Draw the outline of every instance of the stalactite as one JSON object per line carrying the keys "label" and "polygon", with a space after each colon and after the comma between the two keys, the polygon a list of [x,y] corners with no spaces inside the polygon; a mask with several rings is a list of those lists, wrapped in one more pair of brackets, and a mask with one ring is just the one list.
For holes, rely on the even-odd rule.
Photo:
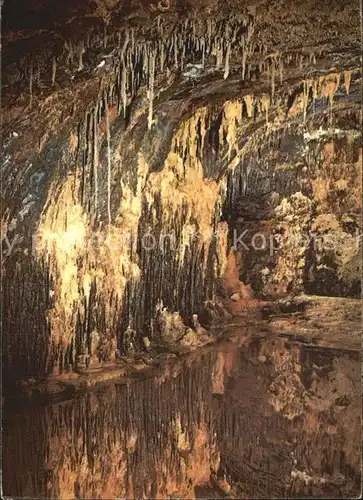
{"label": "stalactite", "polygon": [[201,42],[202,52],[202,66],[204,70],[205,65],[206,45],[205,38],[203,37]]}
{"label": "stalactite", "polygon": [[32,107],[33,95],[33,64],[31,61],[30,65],[29,76],[29,87],[30,97],[30,101],[29,103],[30,107]]}
{"label": "stalactite", "polygon": [[305,124],[306,118],[307,110],[309,102],[309,98],[310,90],[313,84],[314,83],[310,80],[304,80],[303,85],[303,95],[302,99],[303,99],[302,103],[303,107],[303,118]]}
{"label": "stalactite", "polygon": [[345,71],[344,74],[344,82],[347,95],[349,95],[350,84],[351,80],[352,72],[350,71]]}
{"label": "stalactite", "polygon": [[95,107],[93,113],[93,147],[94,145],[93,156],[94,177],[95,191],[94,199],[95,207],[95,213],[97,218],[98,202],[98,168],[99,164],[98,145],[98,130],[97,111],[97,107]]}
{"label": "stalactite", "polygon": [[153,122],[153,111],[154,89],[154,82],[155,66],[155,62],[156,56],[155,52],[152,52],[149,59],[149,82],[148,95],[149,103],[148,124],[148,129],[151,130]]}
{"label": "stalactite", "polygon": [[135,28],[132,28],[131,31],[131,49],[133,53],[135,50]]}
{"label": "stalactite", "polygon": [[227,47],[225,63],[224,79],[227,79],[229,74],[230,69],[229,64],[230,54],[231,50],[231,46],[230,42],[228,42]]}
{"label": "stalactite", "polygon": [[178,48],[177,37],[176,33],[173,37],[174,47],[174,66],[177,70],[178,68]]}
{"label": "stalactite", "polygon": [[126,34],[123,46],[121,50],[120,56],[120,60],[123,61],[125,57],[125,55],[130,39],[129,30],[126,30]]}
{"label": "stalactite", "polygon": [[[222,35],[227,31],[222,23],[218,23],[215,31],[216,35],[214,40],[202,37],[198,38],[196,34],[196,23],[189,26],[186,22],[184,27],[172,35],[172,42],[161,40],[135,45],[134,31],[131,32],[131,47],[129,47],[129,31],[126,32],[126,39],[123,46],[119,65],[116,70],[117,76],[117,90],[122,101],[124,116],[126,116],[127,101],[131,87],[131,103],[139,86],[140,80],[148,86],[149,107],[148,112],[148,129],[152,129],[154,109],[154,97],[156,61],[157,55],[161,71],[168,65],[183,68],[184,58],[201,57],[203,67],[206,62],[205,57],[212,45],[217,59],[217,65],[224,66],[224,79],[228,78],[230,71],[230,60],[234,44],[234,40],[239,32],[235,29],[231,40],[227,35]],[[198,202],[194,192],[194,184],[198,186],[202,184],[206,191],[206,197],[209,201],[207,187],[213,186],[213,195],[217,196],[214,184],[205,181],[202,162],[206,130],[205,117],[199,116],[197,120],[188,124],[179,137],[180,141],[175,143],[170,151],[168,174],[175,180],[175,169],[178,169],[178,189],[179,203],[184,196],[183,202],[176,206],[175,211],[176,215],[167,219],[167,224],[184,226],[179,220],[182,209],[187,212],[186,220],[192,221],[193,211]],[[82,146],[86,140],[87,144],[83,149],[84,159],[84,175],[88,175],[92,167],[91,158],[93,148],[94,209],[97,217],[99,198],[99,176],[102,172],[99,168],[99,137],[98,122],[104,113],[106,125],[107,155],[107,210],[109,227],[111,224],[111,182],[112,178],[111,163],[110,124],[110,106],[114,101],[114,87],[111,83],[101,105],[95,107],[89,119],[90,123],[85,129],[84,134],[88,137],[82,140]],[[223,131],[220,135],[220,151],[216,154],[224,155],[225,138],[228,144],[228,160],[230,160],[234,148],[236,153],[232,161],[242,152],[236,150],[237,142],[241,139],[239,118],[242,114],[242,109],[236,108],[234,116],[231,110],[228,120],[224,115]],[[199,261],[199,254],[205,251],[206,247],[196,250],[184,247],[182,255],[186,260],[177,269],[175,281],[186,281],[183,267],[186,263],[194,262],[190,279],[193,284],[190,301],[193,309],[194,305],[198,303],[198,292],[195,284],[198,278],[196,271]],[[266,112],[266,124],[269,118],[270,97],[264,94],[258,102],[251,94],[243,97],[249,118],[253,118],[256,102],[260,103],[258,107]],[[242,78],[246,79],[246,73],[250,71],[251,66],[247,65],[247,58],[253,53],[253,45],[250,39],[252,35],[248,36],[251,32],[249,27],[242,39]],[[282,84],[282,56],[278,60],[272,59],[270,66],[268,62],[260,68],[270,70],[271,80],[271,99],[278,99],[275,87],[276,72],[280,69],[280,80]],[[306,80],[303,84],[303,101],[304,121],[306,116],[312,85],[314,98],[318,95],[316,83]],[[332,107],[335,92],[339,85],[339,80],[334,81],[334,89],[329,87],[329,78],[323,78],[319,90],[321,95],[328,95]],[[159,223],[164,207],[157,209],[154,192],[151,196],[152,202],[149,209],[153,223]],[[128,313],[133,322],[134,306],[133,302],[139,290],[133,282],[127,300]],[[233,178],[232,196],[246,189],[245,177],[236,174]],[[79,57],[78,64],[78,71],[83,70],[83,62],[84,44],[80,48],[78,44],[75,48],[75,55]],[[344,72],[344,79],[345,87],[348,94],[351,76],[351,72]],[[52,85],[55,85],[57,62],[53,56],[52,75]],[[33,67],[30,67],[30,98],[32,103],[33,91]],[[60,363],[69,355],[59,348],[55,357],[59,357]],[[72,45],[69,41],[67,61],[68,64],[72,63]],[[93,199],[86,193],[83,207]],[[149,268],[151,259],[149,255],[149,264],[143,263],[151,274]],[[91,292],[85,293],[88,302],[91,297]],[[182,191],[186,185],[189,191],[187,195]],[[212,21],[208,20],[208,31],[212,25]],[[175,305],[183,299],[175,298]],[[127,191],[127,185],[122,187],[122,192]],[[86,310],[92,306],[87,304],[83,306]],[[157,296],[157,292],[153,289],[150,293]],[[262,51],[266,49],[262,46],[257,47]],[[87,190],[91,189],[89,180]],[[143,299],[137,298],[141,305]],[[167,200],[173,205],[174,200]],[[202,209],[197,218],[202,216]],[[207,252],[200,259],[206,258]],[[214,214],[210,209],[208,215]],[[169,182],[168,187],[175,185]],[[253,64],[257,64],[252,56]],[[161,289],[163,285],[155,285]],[[153,188],[157,191],[156,183]],[[288,129],[283,129],[286,134]],[[38,64],[38,76],[40,72]],[[189,197],[190,192],[194,195]],[[138,69],[143,66],[143,70]]]}
{"label": "stalactite", "polygon": [[249,118],[253,118],[254,116],[254,105],[255,101],[253,96],[249,95],[245,95],[247,96],[244,96],[244,101],[246,105],[247,113],[247,114]]}
{"label": "stalactite", "polygon": [[160,69],[162,73],[164,71],[164,67],[166,58],[165,55],[165,50],[164,43],[161,39],[160,42]]}
{"label": "stalactite", "polygon": [[209,54],[211,53],[212,37],[212,19],[210,18],[209,17],[207,22],[208,24],[207,28],[208,44],[208,49]]}
{"label": "stalactite", "polygon": [[314,80],[313,81],[313,86],[312,84],[313,94],[313,100],[316,100],[318,97],[318,83],[316,79]]}
{"label": "stalactite", "polygon": [[242,111],[243,105],[242,101],[236,101],[227,101],[223,108],[223,116],[221,125],[222,129],[222,133],[220,133],[221,143],[224,136],[225,136],[228,144],[228,153],[227,158],[229,163],[231,157],[232,149],[237,150],[238,145],[237,134],[238,126],[242,125],[241,124],[242,118]]}
{"label": "stalactite", "polygon": [[56,77],[56,73],[57,67],[56,59],[53,55],[52,64],[52,86],[56,85],[55,84]]}
{"label": "stalactite", "polygon": [[146,78],[148,77],[149,65],[149,59],[148,55],[147,46],[146,44],[143,44],[143,68],[142,70],[144,78]]}
{"label": "stalactite", "polygon": [[107,28],[107,24],[105,21],[104,25],[103,42],[103,48],[107,48],[108,42]]}
{"label": "stalactite", "polygon": [[37,62],[37,83],[40,87],[41,81],[41,77],[40,64],[38,59]]}
{"label": "stalactite", "polygon": [[66,51],[67,49],[66,65],[69,67],[70,64],[73,64],[73,57],[74,57],[72,41],[70,39],[69,41],[65,41],[65,44],[64,44]]}
{"label": "stalactite", "polygon": [[186,45],[183,40],[182,35],[180,35],[181,39],[180,40],[182,49],[181,58],[181,71],[185,70],[184,69],[184,63],[186,52]]}
{"label": "stalactite", "polygon": [[131,50],[129,51],[128,52],[128,64],[130,69],[131,83],[131,96],[135,95],[134,94],[135,88],[135,76],[133,63],[132,58],[132,54]]}
{"label": "stalactite", "polygon": [[280,54],[279,61],[279,73],[280,81],[280,85],[282,85],[283,81],[283,59],[281,55]]}
{"label": "stalactite", "polygon": [[121,96],[123,108],[123,114],[124,118],[126,117],[127,101],[127,97],[126,84],[127,80],[126,65],[125,66],[124,61],[122,58],[121,71]]}
{"label": "stalactite", "polygon": [[89,48],[91,45],[91,41],[92,29],[90,29],[87,31],[86,40],[86,48]]}
{"label": "stalactite", "polygon": [[82,41],[81,41],[79,49],[79,55],[78,72],[83,71],[84,67],[83,62],[83,55],[86,51],[85,50],[84,42]]}
{"label": "stalactite", "polygon": [[222,44],[221,40],[217,39],[216,42],[215,52],[216,58],[216,68],[218,69],[222,66],[223,62],[223,51]]}
{"label": "stalactite", "polygon": [[247,49],[246,40],[243,34],[242,36],[242,80],[245,80],[246,60],[247,60]]}
{"label": "stalactite", "polygon": [[247,39],[248,45],[251,41],[254,33],[254,30],[255,28],[253,23],[252,22],[248,24],[247,29]]}
{"label": "stalactite", "polygon": [[301,54],[299,57],[299,69],[301,70],[303,69],[304,61],[304,56]]}
{"label": "stalactite", "polygon": [[108,168],[107,175],[107,205],[108,219],[109,227],[111,224],[111,157],[110,134],[109,110],[108,105],[107,98],[105,94],[105,108],[106,128],[107,150],[107,164]]}
{"label": "stalactite", "polygon": [[276,59],[272,58],[271,63],[271,99],[272,103],[274,101],[275,89],[275,60]]}
{"label": "stalactite", "polygon": [[266,120],[266,124],[268,124],[268,116],[270,104],[270,96],[264,93],[260,99],[261,107],[265,112]]}

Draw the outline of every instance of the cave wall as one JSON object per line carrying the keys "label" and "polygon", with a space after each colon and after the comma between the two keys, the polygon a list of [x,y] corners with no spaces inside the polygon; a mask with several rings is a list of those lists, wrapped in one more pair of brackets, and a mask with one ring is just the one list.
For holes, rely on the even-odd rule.
{"label": "cave wall", "polygon": [[[318,127],[312,134],[289,130],[286,136],[278,137],[274,145],[264,145],[259,151],[257,157],[248,157],[230,176],[228,189],[230,193],[225,210],[226,218],[230,220],[230,236],[236,247],[241,281],[251,285],[256,295],[267,297],[280,297],[287,293],[303,291],[319,295],[360,297],[361,242],[360,233],[361,190],[360,185],[362,159],[359,131],[350,129],[335,129],[328,134]],[[238,241],[238,236],[245,233],[245,237]]]}
{"label": "cave wall", "polygon": [[[88,351],[96,362],[114,360],[118,351],[143,348],[143,336],[157,342],[176,341],[192,324],[193,316],[214,308],[227,265],[229,213],[233,213],[236,196],[277,192],[273,231],[286,230],[286,216],[291,216],[298,231],[315,227],[324,232],[324,223],[346,238],[358,227],[357,214],[359,204],[357,136],[360,71],[354,6],[333,3],[320,11],[321,31],[306,2],[291,19],[287,9],[254,2],[242,8],[238,1],[225,5],[209,2],[206,16],[182,2],[115,2],[74,3],[60,15],[57,8],[45,22],[46,2],[38,4],[38,13],[29,24],[16,18],[8,2],[4,38],[2,204],[4,339],[4,366],[11,379],[72,371]],[[326,271],[325,255],[307,253],[298,261],[281,252],[264,283],[253,267],[247,280],[258,284],[256,291],[263,294],[282,293],[296,287],[320,293],[356,295],[356,256],[348,247],[347,254],[327,256],[331,270]],[[304,159],[308,171],[303,175],[270,162],[264,189],[255,158],[285,139],[291,126],[299,137],[314,133],[322,127],[332,136],[339,120],[351,123],[353,141],[351,157],[334,157],[325,144],[326,160]],[[279,15],[292,29],[286,37],[273,26]],[[156,249],[145,250],[144,235],[150,233],[157,239]],[[307,223],[295,205],[301,199],[308,207]],[[334,291],[318,288],[327,271]],[[311,28],[311,45],[301,48],[301,37]],[[343,211],[339,196],[352,189]],[[173,235],[173,243],[167,236],[160,245],[160,235]],[[305,277],[314,275],[313,286]],[[191,241],[190,232],[198,234]]]}

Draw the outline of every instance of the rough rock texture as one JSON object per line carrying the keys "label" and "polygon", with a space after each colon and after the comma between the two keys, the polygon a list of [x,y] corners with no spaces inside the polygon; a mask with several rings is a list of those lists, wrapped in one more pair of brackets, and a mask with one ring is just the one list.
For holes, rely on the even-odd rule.
{"label": "rough rock texture", "polygon": [[[193,326],[193,315],[203,316],[205,305],[215,303],[226,266],[229,247],[227,232],[233,201],[241,195],[272,195],[272,230],[283,238],[313,229],[320,234],[329,231],[345,239],[344,249],[280,253],[273,262],[249,266],[245,280],[258,294],[273,296],[297,290],[336,295],[358,295],[358,252],[354,242],[360,201],[359,174],[359,116],[360,80],[358,3],[329,1],[318,7],[312,2],[222,1],[189,2],[181,1],[68,1],[54,7],[54,2],[21,0],[3,4],[3,106],[2,208],[4,335],[4,367],[13,379],[65,373],[91,357],[92,363],[112,361],[120,351],[142,350],[144,336],[154,342],[164,338],[159,313],[178,316],[181,329]],[[287,155],[265,163],[265,155],[285,149]],[[296,200],[310,199],[307,214],[296,207]],[[248,217],[257,217],[253,208]]]}
{"label": "rough rock texture", "polygon": [[[261,158],[254,167],[259,178],[259,185],[245,188],[243,194],[236,194],[230,202],[231,225],[237,236],[246,233],[236,246],[239,256],[239,271],[242,281],[251,285],[257,294],[270,297],[302,291],[332,296],[360,296],[361,256],[361,211],[360,186],[358,180],[361,176],[362,157],[358,141],[359,133],[349,130],[334,129],[329,135],[318,129],[314,134],[294,135],[290,133],[272,146],[265,146],[261,153]],[[286,181],[284,188],[279,187],[277,177]]]}

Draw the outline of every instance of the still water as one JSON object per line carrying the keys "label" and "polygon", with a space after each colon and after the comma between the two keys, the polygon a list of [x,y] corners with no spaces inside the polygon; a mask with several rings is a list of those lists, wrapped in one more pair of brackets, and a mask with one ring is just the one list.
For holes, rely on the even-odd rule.
{"label": "still water", "polygon": [[[209,497],[256,498],[314,495],[339,497],[355,491],[359,481],[352,465],[339,485],[332,479],[336,471],[342,476],[341,449],[344,436],[339,428],[339,421],[330,423],[336,430],[330,433],[323,428],[310,425],[313,418],[321,418],[321,412],[315,416],[307,412],[304,380],[311,364],[302,346],[285,340],[251,339],[247,341],[235,338],[165,362],[157,373],[125,383],[108,383],[65,401],[4,406],[3,419],[3,491],[6,496],[17,497],[74,499],[79,498],[205,498]],[[325,453],[328,457],[328,466],[317,457]]]}

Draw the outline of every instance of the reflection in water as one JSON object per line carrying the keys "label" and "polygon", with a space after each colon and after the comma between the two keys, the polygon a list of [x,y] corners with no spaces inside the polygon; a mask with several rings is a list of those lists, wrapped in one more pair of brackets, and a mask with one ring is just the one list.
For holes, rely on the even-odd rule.
{"label": "reflection in water", "polygon": [[158,498],[178,492],[184,496],[198,483],[208,481],[212,469],[218,470],[219,457],[216,447],[215,423],[212,416],[212,374],[216,355],[209,351],[197,364],[186,365],[176,376],[160,381],[151,378],[124,385],[109,385],[96,392],[89,393],[68,402],[29,409],[22,413],[12,414],[7,422],[5,439],[6,459],[4,464],[7,490],[17,496],[75,498],[73,497],[104,498],[122,497],[133,498]]}
{"label": "reflection in water", "polygon": [[[355,491],[359,479],[353,467],[359,463],[359,447],[345,456],[346,470],[345,483],[337,486],[332,478],[341,468],[343,435],[338,421],[330,423],[337,431],[329,432],[319,426],[306,426],[307,418],[302,409],[304,405],[304,387],[301,381],[301,346],[290,346],[287,341],[264,341],[258,340],[244,347],[228,342],[189,356],[165,370],[163,376],[131,381],[127,384],[111,384],[79,396],[70,401],[5,411],[3,453],[4,493],[13,497],[62,498],[156,498],[230,495],[239,498],[312,494],[338,495]],[[333,471],[318,461],[312,450],[312,443],[319,457],[328,447]],[[298,476],[308,471],[313,480],[307,481]]]}

